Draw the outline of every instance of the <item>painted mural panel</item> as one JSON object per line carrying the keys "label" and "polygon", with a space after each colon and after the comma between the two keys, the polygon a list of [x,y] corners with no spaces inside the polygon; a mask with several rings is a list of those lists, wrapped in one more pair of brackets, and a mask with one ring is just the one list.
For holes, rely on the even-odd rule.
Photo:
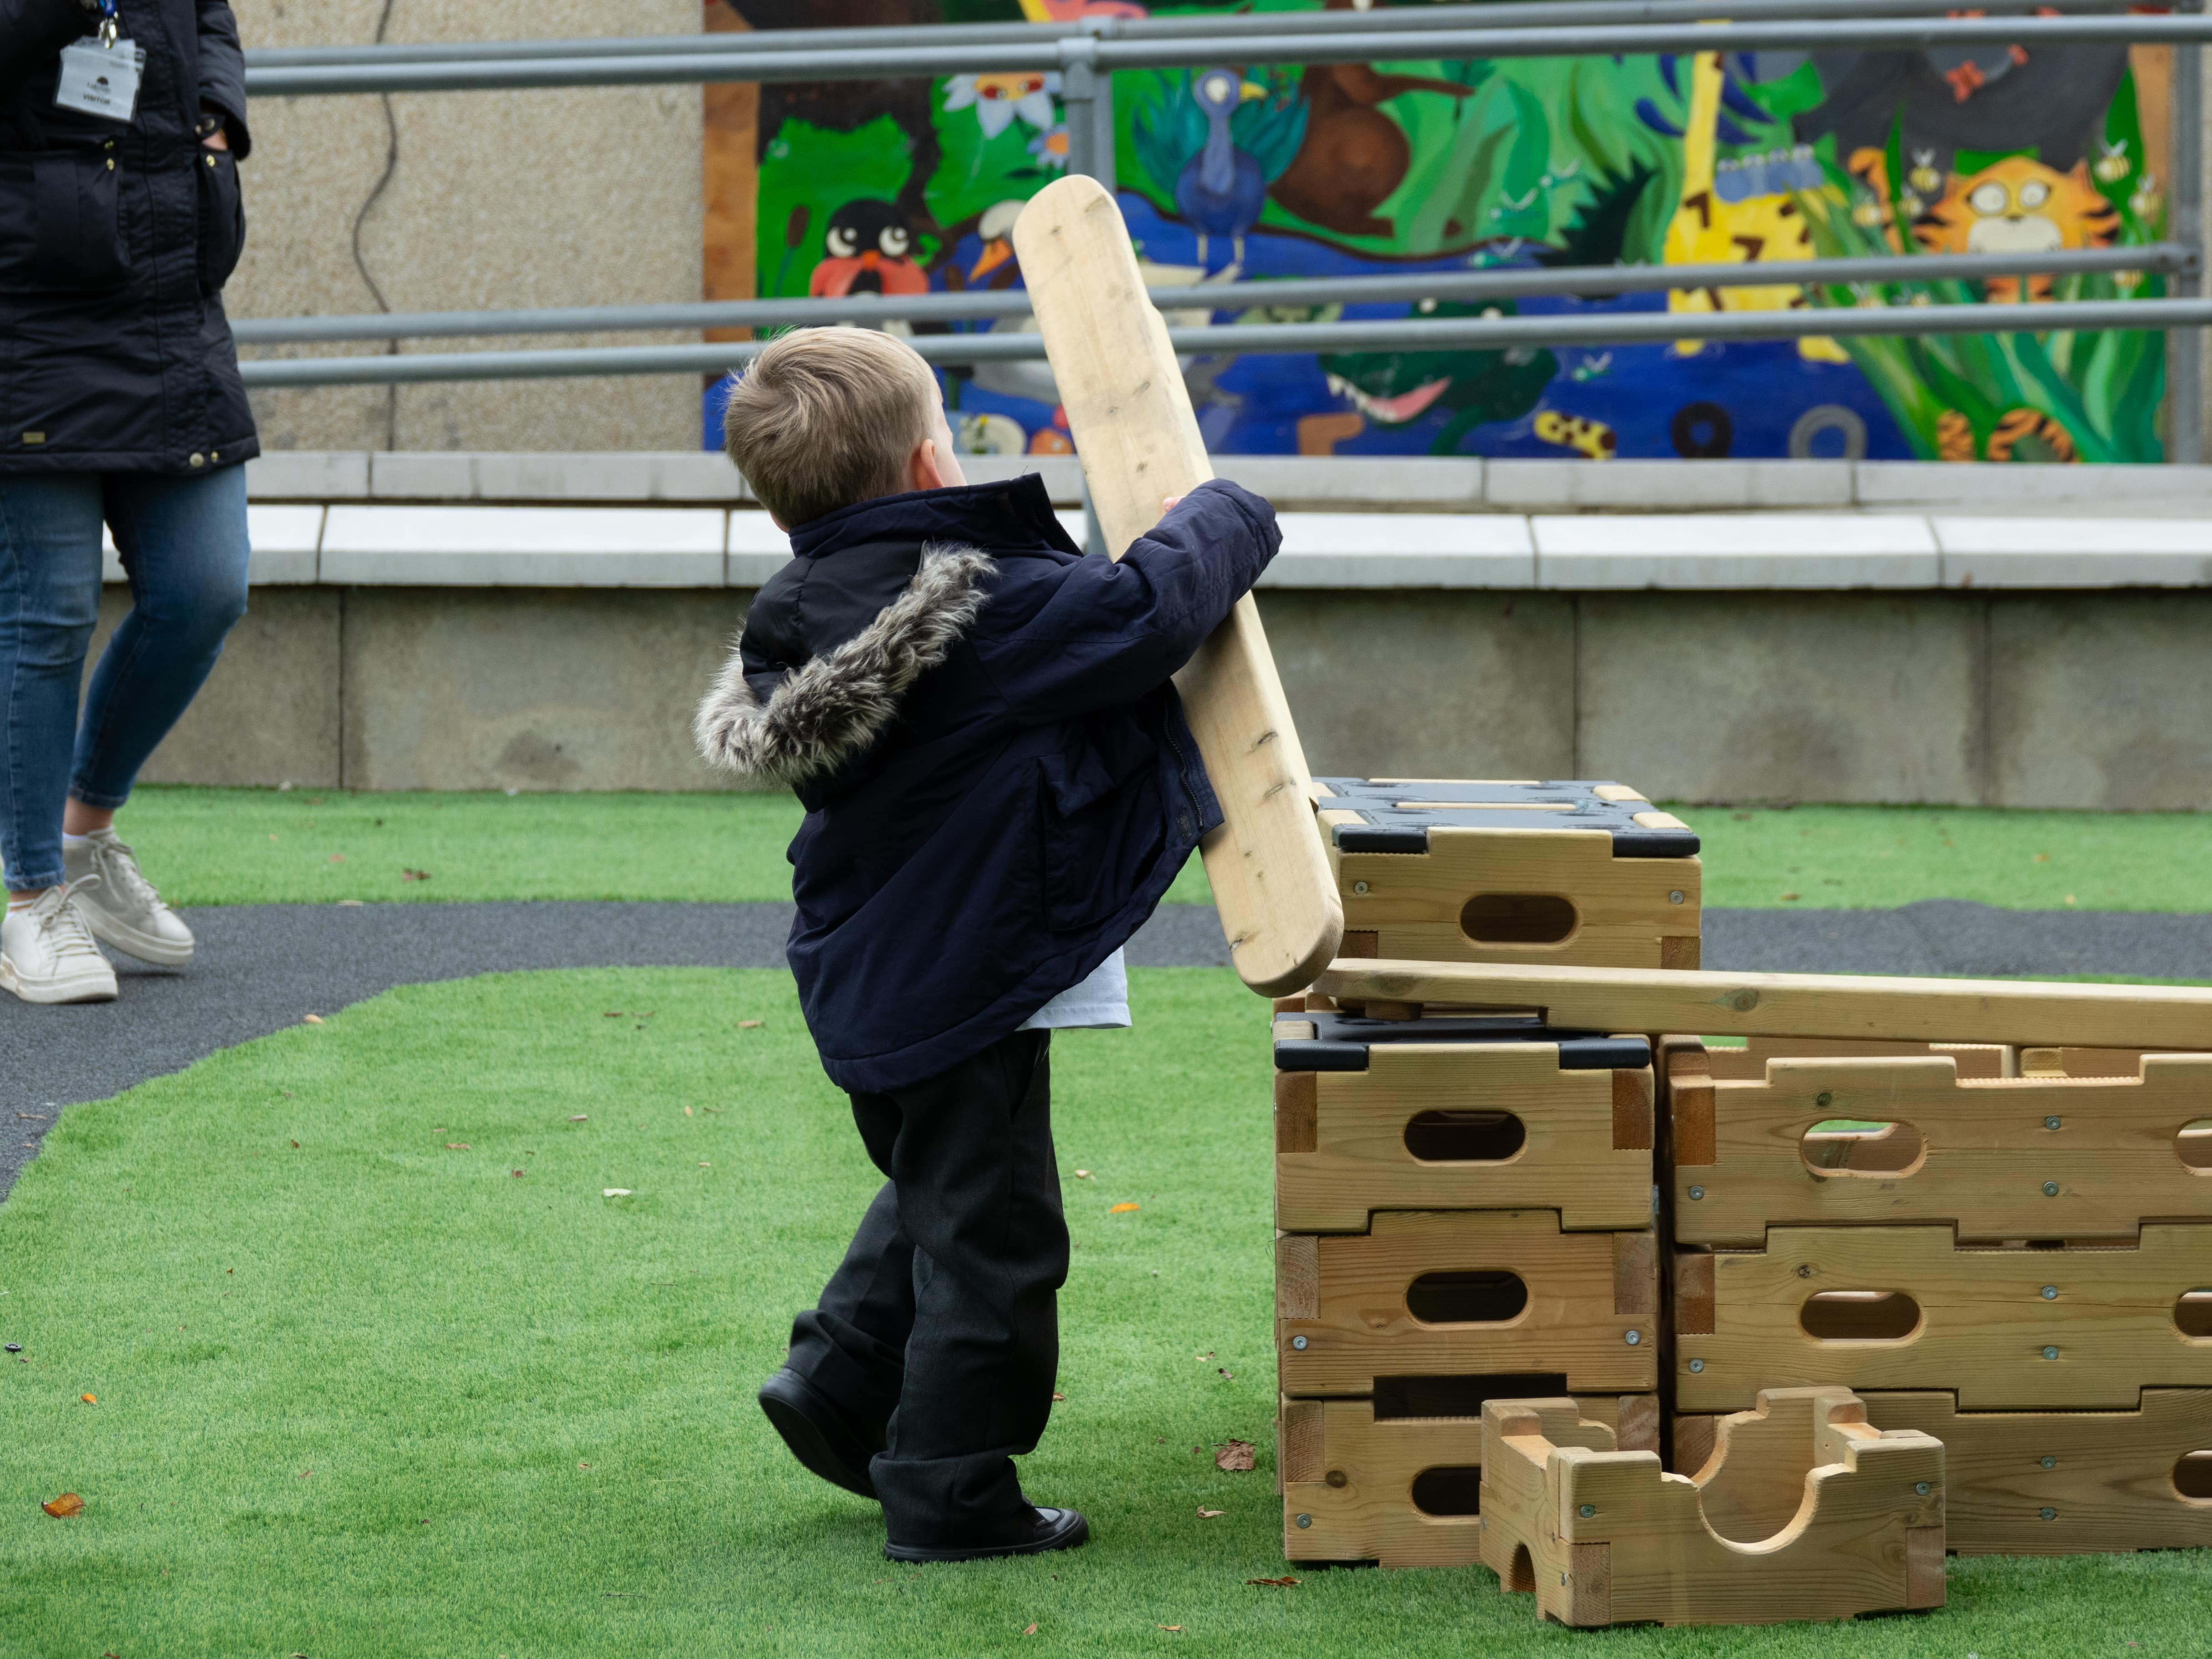
{"label": "painted mural panel", "polygon": [[[2151,243],[2163,234],[2168,62],[2160,48],[1786,52],[1291,66],[1249,62],[1116,75],[1119,197],[1143,262],[1164,283],[1631,264],[1753,262],[1774,267],[1771,284],[1604,298],[1226,308],[1170,319],[1225,323],[1389,317],[1723,310],[2156,296],[2165,286],[2155,272],[1814,289],[1790,281],[1790,263],[1822,256],[2030,251]],[[2155,461],[2164,372],[2161,336],[2106,332],[1558,348],[1191,357],[1184,368],[1208,445],[1219,453],[1559,457],[1843,456],[1962,460]],[[1007,235],[1022,202],[1068,165],[1059,76],[1043,69],[914,82],[760,89],[754,283],[763,297],[1016,289],[1022,277]],[[1061,453],[1071,448],[1048,368],[1040,362],[947,371],[946,394],[963,441],[981,452]],[[851,0],[836,7],[733,0],[747,27],[1144,15],[1135,0]],[[1316,9],[1308,0],[1264,0],[1259,9]],[[1157,6],[1162,17],[1223,8]]]}

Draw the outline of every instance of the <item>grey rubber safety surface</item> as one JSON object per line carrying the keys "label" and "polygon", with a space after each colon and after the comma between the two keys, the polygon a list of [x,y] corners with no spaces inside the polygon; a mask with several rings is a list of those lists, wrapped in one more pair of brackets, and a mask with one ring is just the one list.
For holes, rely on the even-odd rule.
{"label": "grey rubber safety surface", "polygon": [[[118,960],[122,996],[113,1004],[34,1008],[0,994],[0,1194],[4,1194],[62,1106],[108,1097],[210,1054],[401,986],[501,971],[622,966],[781,967],[792,908],[778,903],[544,902],[236,906],[186,912],[200,945],[194,965],[176,972]],[[1705,966],[1723,969],[2002,976],[2079,975],[2212,980],[2212,915],[2005,911],[1942,900],[1887,911],[1708,910],[1704,916]],[[1129,944],[1134,966],[1226,966],[1227,949],[1210,906],[1164,906]]]}

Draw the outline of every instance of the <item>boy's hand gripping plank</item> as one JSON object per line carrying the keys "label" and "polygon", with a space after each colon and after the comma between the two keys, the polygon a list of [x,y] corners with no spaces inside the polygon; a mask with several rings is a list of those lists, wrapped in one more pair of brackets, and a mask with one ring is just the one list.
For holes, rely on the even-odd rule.
{"label": "boy's hand gripping plank", "polygon": [[[1033,197],[1014,228],[1013,240],[1109,553],[1115,558],[1159,520],[1163,497],[1179,495],[1213,476],[1164,321],[1147,297],[1126,228],[1112,196],[1093,179],[1071,174]],[[1309,773],[1255,603],[1247,594],[1176,679],[1226,822],[1203,842],[1203,859],[1237,973],[1254,991],[1273,996],[1306,987],[1336,955],[1344,927],[1341,904],[1313,820]]]}

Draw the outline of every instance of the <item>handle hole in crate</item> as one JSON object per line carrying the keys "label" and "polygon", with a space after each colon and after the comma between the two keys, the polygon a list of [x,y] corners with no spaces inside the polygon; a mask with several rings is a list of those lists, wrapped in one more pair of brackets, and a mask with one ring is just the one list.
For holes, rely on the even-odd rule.
{"label": "handle hole in crate", "polygon": [[2185,1292],[2177,1299],[2174,1312],[2175,1323],[2184,1336],[2194,1340],[2212,1340],[2212,1288],[2198,1288]]}
{"label": "handle hole in crate", "polygon": [[1464,1516],[1480,1514],[1480,1466],[1437,1466],[1421,1471],[1411,1482],[1410,1495],[1415,1509],[1432,1516]]}
{"label": "handle hole in crate", "polygon": [[2177,1152],[2185,1166],[2201,1174],[2212,1175],[2212,1118],[2196,1120],[2183,1126],[2177,1136]]}
{"label": "handle hole in crate", "polygon": [[1478,894],[1468,901],[1461,915],[1461,927],[1470,940],[1479,944],[1516,945],[1558,944],[1568,939],[1578,926],[1578,915],[1573,902],[1560,896],[1522,894]]}
{"label": "handle hole in crate", "polygon": [[2177,1492],[2183,1498],[2194,1502],[2212,1504],[2212,1449],[2202,1449],[2185,1453],[2176,1462],[2172,1478]]}
{"label": "handle hole in crate", "polygon": [[1410,1156],[1421,1162],[1468,1162],[1503,1163],[1519,1155],[1526,1143],[1526,1128],[1521,1119],[1508,1112],[1469,1110],[1429,1110],[1418,1114],[1405,1127],[1404,1141]]}
{"label": "handle hole in crate", "polygon": [[1833,1291],[1814,1293],[1801,1307],[1801,1325],[1807,1334],[1820,1341],[1903,1341],[1917,1334],[1922,1322],[1922,1311],[1917,1301],[1905,1292],[1878,1291]]}
{"label": "handle hole in crate", "polygon": [[1918,1172],[1926,1157],[1926,1141],[1921,1133],[1910,1123],[1832,1119],[1815,1123],[1803,1136],[1800,1151],[1806,1165],[1816,1176],[1893,1179]]}
{"label": "handle hole in crate", "polygon": [[1518,1318],[1528,1304],[1528,1287],[1517,1274],[1503,1271],[1431,1272],[1413,1280],[1406,1294],[1406,1304],[1411,1317],[1426,1325],[1502,1323]]}

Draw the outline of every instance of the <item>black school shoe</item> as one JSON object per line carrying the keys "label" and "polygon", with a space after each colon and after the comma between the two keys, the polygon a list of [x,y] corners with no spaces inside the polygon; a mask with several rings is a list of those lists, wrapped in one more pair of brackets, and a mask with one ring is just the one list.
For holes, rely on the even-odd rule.
{"label": "black school shoe", "polygon": [[963,1547],[908,1546],[887,1540],[883,1551],[887,1560],[912,1563],[949,1562],[1036,1554],[1080,1547],[1090,1538],[1087,1521],[1082,1514],[1073,1510],[1033,1507],[1027,1536],[1020,1535],[1024,1529],[1018,1527],[1012,1540]]}
{"label": "black school shoe", "polygon": [[787,1367],[778,1370],[761,1386],[757,1397],[763,1412],[799,1462],[817,1477],[872,1501],[878,1498],[869,1469],[872,1450],[836,1405],[805,1377]]}

